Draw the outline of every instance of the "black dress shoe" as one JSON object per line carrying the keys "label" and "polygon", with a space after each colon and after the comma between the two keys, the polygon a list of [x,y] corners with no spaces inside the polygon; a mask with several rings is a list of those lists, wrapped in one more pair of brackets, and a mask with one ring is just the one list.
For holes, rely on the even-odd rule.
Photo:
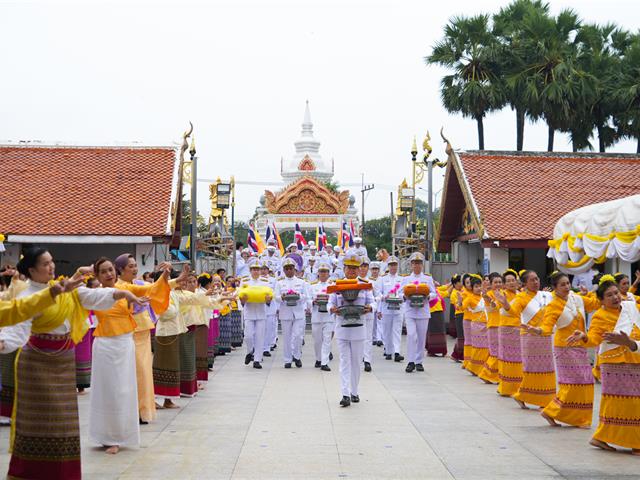
{"label": "black dress shoe", "polygon": [[142,425],[148,425],[149,423],[150,422],[144,421],[141,419],[139,419],[139,424]]}
{"label": "black dress shoe", "polygon": [[360,400],[358,395],[351,395],[351,402],[354,403],[359,403]]}
{"label": "black dress shoe", "polygon": [[405,370],[408,373],[410,373],[414,371],[415,370],[415,366],[414,362],[409,362]]}
{"label": "black dress shoe", "polygon": [[376,344],[378,347],[382,347],[383,346],[383,342],[381,341],[377,341]]}
{"label": "black dress shoe", "polygon": [[290,369],[292,366],[292,364],[290,363],[285,363],[284,366],[285,369]]}
{"label": "black dress shoe", "polygon": [[270,350],[273,351],[278,347],[275,345],[274,345],[270,347]]}
{"label": "black dress shoe", "polygon": [[261,364],[259,363],[261,362],[254,361],[253,364],[253,368],[257,369],[261,369],[263,368]]}
{"label": "black dress shoe", "polygon": [[424,368],[422,364],[418,363],[417,365],[416,363],[416,370],[420,372],[424,372]]}
{"label": "black dress shoe", "polygon": [[300,359],[296,359],[294,358],[293,360],[297,368],[301,368],[302,367],[302,363]]}
{"label": "black dress shoe", "polygon": [[377,342],[376,341],[372,341],[372,346],[377,346]]}
{"label": "black dress shoe", "polygon": [[247,365],[252,361],[253,357],[253,355],[252,354],[248,354],[245,356],[244,363],[246,365]]}
{"label": "black dress shoe", "polygon": [[392,360],[392,355],[388,354],[386,355],[385,356],[385,360]]}
{"label": "black dress shoe", "polygon": [[271,353],[268,351],[264,351],[263,354],[264,357],[271,357]]}
{"label": "black dress shoe", "polygon": [[396,362],[400,362],[404,360],[404,357],[399,354],[400,353],[395,353],[394,357],[394,361]]}
{"label": "black dress shoe", "polygon": [[321,363],[320,361],[316,361],[314,366],[315,368],[319,368],[321,367]]}
{"label": "black dress shoe", "polygon": [[323,365],[319,368],[323,371],[331,371],[330,367],[327,365]]}
{"label": "black dress shoe", "polygon": [[334,357],[332,353],[330,351],[329,358],[330,361],[333,360]]}
{"label": "black dress shoe", "polygon": [[364,371],[366,372],[370,372],[372,369],[370,362],[366,362],[365,360],[364,365]]}
{"label": "black dress shoe", "polygon": [[341,401],[340,402],[340,406],[342,407],[346,407],[350,406],[351,402],[350,397],[346,396],[343,396]]}

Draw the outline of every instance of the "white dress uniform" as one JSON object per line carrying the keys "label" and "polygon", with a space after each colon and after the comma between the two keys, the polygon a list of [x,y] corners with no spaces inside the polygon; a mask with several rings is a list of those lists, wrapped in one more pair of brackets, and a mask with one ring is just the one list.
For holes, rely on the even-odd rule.
{"label": "white dress uniform", "polygon": [[262,257],[262,261],[266,262],[271,272],[273,272],[276,277],[280,276],[281,270],[281,260],[276,254],[270,255],[268,253]]}
{"label": "white dress uniform", "polygon": [[359,247],[355,247],[355,246],[350,249],[350,251],[354,251],[357,255],[362,257],[364,258],[368,258],[367,247],[361,244]]}
{"label": "white dress uniform", "polygon": [[318,275],[318,269],[317,262],[318,264],[317,260],[314,264],[315,265],[308,264],[305,269],[304,274],[304,278],[305,278],[307,282],[312,283],[316,281],[317,281]]}
{"label": "white dress uniform", "polygon": [[373,300],[371,304],[372,308],[372,312],[367,313],[364,315],[366,335],[364,346],[363,354],[364,362],[371,363],[372,361],[372,344],[373,338],[374,318],[376,309],[375,298],[375,288],[372,282],[367,278],[358,277],[359,283],[371,283],[373,288],[370,292],[372,295]]}
{"label": "white dress uniform", "polygon": [[[335,336],[337,340],[338,348],[340,356],[340,362],[339,366],[341,381],[341,391],[343,396],[359,396],[358,389],[366,335],[366,331],[365,326],[347,327],[341,327],[341,317],[336,314],[335,329]],[[373,305],[374,301],[372,291],[368,290],[362,290],[353,304],[358,305]],[[329,309],[342,306],[345,303],[341,295],[334,293],[330,295],[329,305]]]}
{"label": "white dress uniform", "polygon": [[[276,345],[277,333],[277,316],[278,304],[274,294],[274,299],[270,304],[266,306],[266,313],[265,334],[263,352],[269,352],[272,346]],[[267,277],[263,277],[267,281],[270,288],[275,292],[277,279],[272,276]]]}
{"label": "white dress uniform", "polygon": [[[294,275],[290,278],[286,277],[279,279],[276,284],[275,298],[278,300],[278,316],[281,323],[283,338],[283,357],[285,364],[291,363],[293,358],[300,360],[305,324],[305,311],[308,305],[308,289],[306,281]],[[285,301],[282,300],[282,295],[290,290],[295,291],[300,297],[295,306],[287,306]]]}
{"label": "white dress uniform", "polygon": [[[328,365],[331,348],[332,333],[334,329],[335,319],[333,314],[329,313],[329,305],[327,305],[327,312],[319,312],[319,306],[314,304],[312,307],[312,314],[311,318],[312,332],[314,343],[315,360],[323,365]],[[312,300],[315,300],[316,296],[320,294],[326,294],[327,287],[332,283],[319,281],[310,285]]]}
{"label": "white dress uniform", "polygon": [[369,281],[373,284],[374,298],[376,302],[376,305],[373,312],[373,342],[377,342],[382,340],[382,321],[377,319],[377,312],[379,309],[380,298],[379,297],[380,292],[379,285],[380,276],[379,275],[375,278],[369,276]]}
{"label": "white dress uniform", "polygon": [[[389,355],[400,354],[401,348],[401,338],[403,319],[403,314],[402,309],[396,310],[389,310],[386,300],[391,291],[398,285],[402,285],[404,278],[397,273],[394,275],[388,274],[380,278],[378,283],[380,302],[377,310],[382,314],[382,322],[383,333],[382,337],[384,345],[384,351],[385,355]],[[400,289],[397,294],[402,298],[402,293]]]}
{"label": "white dress uniform", "polygon": [[[248,302],[243,305],[242,315],[244,322],[244,341],[246,345],[247,354],[253,354],[255,362],[262,362],[263,358],[265,332],[267,313],[267,303],[250,303]],[[242,285],[255,286],[270,286],[268,280],[263,277],[256,279],[251,278],[242,282]]]}
{"label": "white dress uniform", "polygon": [[435,285],[431,276],[421,273],[418,275],[413,273],[403,278],[402,288],[406,285],[416,282],[428,285],[430,292],[424,307],[411,307],[409,298],[404,301],[404,312],[407,331],[407,359],[408,363],[422,364],[424,357],[428,324],[430,317],[430,312],[429,301],[437,297]]}

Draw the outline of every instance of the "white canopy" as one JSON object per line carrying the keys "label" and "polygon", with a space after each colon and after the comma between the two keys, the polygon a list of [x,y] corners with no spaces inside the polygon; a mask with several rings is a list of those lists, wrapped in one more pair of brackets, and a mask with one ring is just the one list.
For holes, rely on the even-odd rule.
{"label": "white canopy", "polygon": [[547,256],[556,260],[559,269],[567,273],[574,274],[586,272],[596,263],[603,263],[609,258],[618,258],[631,263],[640,260],[640,194],[629,197],[582,207],[566,214],[555,225],[553,239],[549,241],[549,250]]}

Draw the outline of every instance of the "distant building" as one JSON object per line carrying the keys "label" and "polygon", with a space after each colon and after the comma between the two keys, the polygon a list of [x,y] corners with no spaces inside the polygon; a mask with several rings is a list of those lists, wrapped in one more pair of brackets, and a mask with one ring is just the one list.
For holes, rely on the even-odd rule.
{"label": "distant building", "polygon": [[46,246],[51,251],[60,274],[71,274],[78,266],[90,264],[100,256],[114,257],[127,251],[135,255],[141,272],[152,270],[156,263],[170,258],[169,250],[170,242],[179,243],[178,149],[172,146],[152,147],[128,146],[86,146],[15,144],[2,144],[0,148],[0,164],[3,172],[0,178],[0,230],[7,238],[2,263],[17,263],[24,247],[33,244]]}
{"label": "distant building", "polygon": [[[454,151],[448,148],[449,160],[446,171],[439,224],[436,228],[436,245],[438,252],[452,252],[453,263],[436,265],[444,279],[449,273],[468,271],[474,272],[503,271],[509,267],[516,269],[532,268],[544,277],[554,269],[553,262],[547,258],[548,240],[552,239],[554,226],[560,217],[574,209],[591,204],[629,196],[640,192],[640,155],[630,154],[568,153],[493,151]],[[610,265],[608,271],[624,268],[630,271],[630,266]]]}

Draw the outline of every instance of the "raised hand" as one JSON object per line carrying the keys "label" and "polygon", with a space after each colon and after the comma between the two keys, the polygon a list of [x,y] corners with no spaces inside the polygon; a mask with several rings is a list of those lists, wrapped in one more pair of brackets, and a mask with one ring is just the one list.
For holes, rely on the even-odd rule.
{"label": "raised hand", "polygon": [[604,340],[610,343],[618,345],[625,346],[632,350],[637,349],[636,342],[629,337],[625,332],[622,331],[618,332],[608,332],[603,335]]}
{"label": "raised hand", "polygon": [[586,334],[583,332],[579,330],[575,330],[574,333],[567,338],[567,343],[571,345],[577,344],[587,338]]}

